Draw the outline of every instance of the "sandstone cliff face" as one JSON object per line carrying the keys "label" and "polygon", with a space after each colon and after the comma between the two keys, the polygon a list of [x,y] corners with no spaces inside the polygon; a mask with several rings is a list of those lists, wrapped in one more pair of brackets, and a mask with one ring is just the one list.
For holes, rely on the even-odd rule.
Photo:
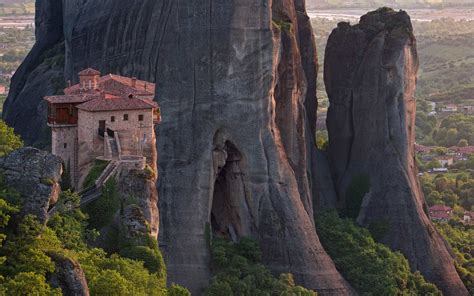
{"label": "sandstone cliff face", "polygon": [[45,223],[48,218],[48,210],[51,205],[58,201],[60,190],[59,182],[62,172],[62,162],[60,158],[49,153],[29,147],[19,149],[0,159],[0,168],[5,179],[6,184],[20,194],[22,209],[20,215],[24,216],[29,214],[37,216],[40,223]]}
{"label": "sandstone cliff face", "polygon": [[[414,157],[415,123],[416,105],[414,95],[418,66],[416,43],[408,15],[404,12],[395,12],[385,8],[363,16],[358,25],[352,26],[343,22],[332,32],[326,49],[325,70],[325,81],[330,101],[327,123],[330,137],[329,152],[331,168],[338,192],[339,202],[348,212],[356,214],[359,223],[366,226],[383,225],[387,228],[382,240],[393,249],[401,251],[408,259],[413,270],[420,270],[425,277],[436,284],[447,295],[468,295],[456,272],[453,260],[444,242],[430,221],[426,211],[426,205],[416,176],[417,172]],[[352,191],[357,187],[368,187],[362,201],[357,202]]]}
{"label": "sandstone cliff face", "polygon": [[[308,92],[308,80],[312,86],[315,76],[308,76],[315,68],[313,46],[311,61],[301,39],[312,39],[298,28],[309,28],[308,19],[293,1],[278,1],[259,3],[252,1],[239,1],[217,4],[210,2],[191,4],[193,13],[187,11],[188,4],[178,4],[172,13],[163,42],[174,46],[164,46],[161,51],[160,68],[167,70],[157,73],[158,98],[164,114],[163,121],[158,130],[160,209],[162,224],[159,241],[164,245],[170,279],[190,287],[194,293],[205,287],[209,274],[209,251],[206,246],[206,223],[215,235],[223,235],[234,239],[249,235],[260,240],[265,263],[275,272],[292,272],[301,284],[316,289],[322,294],[348,294],[349,289],[320,245],[314,229],[308,172],[306,144],[307,121],[305,110],[307,97],[315,101],[314,89]],[[181,59],[165,58],[176,55]]]}
{"label": "sandstone cliff face", "polygon": [[[89,65],[105,73],[110,72],[157,81],[157,100],[162,106],[163,122],[157,129],[157,143],[160,154],[159,169],[161,177],[159,183],[161,221],[160,240],[165,252],[170,281],[185,285],[198,295],[207,286],[209,279],[209,252],[206,242],[206,228],[216,234],[236,239],[247,234],[260,240],[266,264],[275,272],[292,272],[298,283],[326,294],[343,295],[351,293],[351,289],[341,277],[320,244],[314,228],[312,199],[313,177],[310,164],[314,161],[313,150],[316,102],[315,94],[316,58],[311,26],[305,13],[303,0],[282,0],[254,2],[250,0],[214,1],[210,0],[188,1],[141,0],[133,1],[93,1],[63,0],[61,17],[56,15],[49,24],[60,23],[59,18],[63,17],[62,35],[56,40],[64,40],[66,78],[76,80],[74,73]],[[25,96],[29,84],[18,83],[9,101],[6,119],[29,141],[36,141],[37,128],[30,124],[31,131],[22,128],[21,120],[28,122],[28,113],[20,108],[22,104],[39,109],[40,99],[48,91],[40,89],[35,95]],[[30,67],[37,68],[38,59],[31,58]],[[27,73],[22,73],[15,80],[26,81]],[[52,73],[49,69],[35,80]]]}

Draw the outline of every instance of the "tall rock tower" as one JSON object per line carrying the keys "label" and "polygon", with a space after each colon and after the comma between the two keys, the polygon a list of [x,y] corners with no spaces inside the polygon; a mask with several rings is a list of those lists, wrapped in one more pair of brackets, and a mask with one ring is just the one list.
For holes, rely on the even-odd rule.
{"label": "tall rock tower", "polygon": [[[396,12],[386,7],[362,16],[359,24],[352,26],[347,23],[340,23],[330,36],[325,55],[325,81],[330,103],[327,122],[329,133],[329,154],[331,167],[338,193],[339,203],[348,215],[352,215],[361,224],[367,226],[382,226],[386,231],[382,235],[382,241],[395,250],[401,251],[408,259],[413,270],[419,270],[428,280],[433,282],[447,295],[467,295],[467,291],[456,272],[453,259],[445,243],[430,221],[426,208],[425,201],[418,182],[414,153],[416,104],[414,95],[418,68],[416,42],[409,16],[404,11]],[[366,192],[365,196],[359,196],[354,192]]]}
{"label": "tall rock tower", "polygon": [[[206,238],[206,229],[211,228],[215,234],[222,231],[235,232],[236,237],[250,235],[259,241],[264,253],[264,263],[276,273],[291,272],[298,283],[328,295],[347,295],[353,292],[322,247],[317,236],[313,219],[311,172],[316,103],[315,87],[317,68],[313,35],[304,0],[240,0],[220,1],[206,0],[184,1],[146,0],[87,1],[65,0],[38,0],[37,28],[38,42],[14,79],[3,117],[30,143],[41,143],[41,122],[46,122],[46,105],[40,103],[43,96],[56,94],[54,89],[45,87],[58,76],[73,80],[76,72],[89,66],[101,71],[156,82],[156,99],[160,104],[163,116],[162,124],[157,128],[160,178],[158,184],[160,199],[160,243],[163,247],[170,281],[185,285],[195,294],[200,294],[209,283],[210,271],[210,256]],[[57,50],[57,54],[65,56],[65,64],[49,68],[43,58],[52,46]]]}

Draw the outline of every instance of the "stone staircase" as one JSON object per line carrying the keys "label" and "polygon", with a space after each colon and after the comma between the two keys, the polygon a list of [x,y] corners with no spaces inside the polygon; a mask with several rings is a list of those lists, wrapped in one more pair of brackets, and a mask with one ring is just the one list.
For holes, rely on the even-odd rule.
{"label": "stone staircase", "polygon": [[[88,188],[86,188],[79,192],[78,193],[81,199],[80,206],[83,206],[92,202],[96,200],[101,197],[103,188],[109,179],[115,174],[119,167],[118,165],[119,163],[115,161],[111,161],[104,170],[96,181],[94,185]],[[50,216],[58,210],[57,206],[53,206],[48,212]]]}

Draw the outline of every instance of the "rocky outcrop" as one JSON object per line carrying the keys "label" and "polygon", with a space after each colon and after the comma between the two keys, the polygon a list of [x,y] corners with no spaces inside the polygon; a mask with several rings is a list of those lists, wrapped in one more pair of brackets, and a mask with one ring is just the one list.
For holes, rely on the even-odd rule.
{"label": "rocky outcrop", "polygon": [[141,171],[140,169],[122,172],[118,178],[117,190],[121,203],[120,224],[126,237],[133,237],[135,232],[148,235],[151,234],[154,238],[158,238],[159,223],[158,200],[158,193],[155,185],[156,179],[154,173],[150,170]]}
{"label": "rocky outcrop", "polygon": [[[89,215],[94,227],[98,229],[101,235],[94,243],[95,246],[103,248],[108,252],[120,252],[122,249],[131,245],[136,246],[147,246],[152,238],[157,239],[159,227],[158,196],[156,185],[156,175],[149,166],[145,170],[133,169],[123,165],[119,165],[118,169],[112,176],[102,189],[102,196],[83,208]],[[107,206],[107,210],[103,209]]]}
{"label": "rocky outcrop", "polygon": [[20,216],[30,215],[29,214],[37,216],[40,223],[44,223],[48,217],[48,210],[51,205],[58,201],[60,190],[59,182],[62,172],[62,162],[60,158],[49,153],[29,147],[19,149],[0,159],[0,169],[8,186],[18,192],[20,196],[21,209]]}
{"label": "rocky outcrop", "polygon": [[[239,237],[249,235],[259,240],[263,250],[264,261],[275,273],[292,272],[298,283],[324,294],[348,295],[352,291],[335,269],[334,264],[322,248],[315,231],[312,205],[313,175],[309,164],[313,162],[314,133],[316,104],[315,85],[317,65],[312,29],[304,8],[304,0],[285,0],[263,1],[238,0],[218,2],[210,0],[186,1],[139,0],[135,1],[88,1],[66,0],[62,2],[63,25],[62,29],[65,51],[65,79],[78,80],[72,75],[88,65],[104,73],[111,72],[157,82],[157,100],[162,107],[163,123],[157,128],[157,146],[161,156],[158,162],[161,177],[158,185],[160,196],[160,243],[165,251],[170,281],[184,285],[197,295],[208,285],[210,274],[206,229],[212,228],[214,235]],[[29,108],[38,108],[45,89],[27,98],[22,95],[29,85],[18,83],[8,101],[5,117],[27,141],[34,141],[39,129],[30,123],[30,130],[21,129],[21,121],[29,122],[29,113],[21,108],[21,104],[27,104]],[[17,81],[27,81],[24,73],[18,75]]]}
{"label": "rocky outcrop", "polygon": [[47,254],[52,258],[55,265],[55,270],[53,274],[49,276],[49,281],[54,288],[61,288],[62,295],[75,296],[90,296],[89,289],[84,272],[82,268],[78,262],[72,259],[56,253],[51,252]]}
{"label": "rocky outcrop", "polygon": [[427,279],[433,282],[447,295],[467,295],[467,291],[456,272],[453,260],[443,240],[429,220],[424,199],[417,178],[417,172],[414,157],[415,123],[416,104],[414,96],[418,65],[416,44],[409,16],[403,11],[398,12],[388,9],[379,9],[362,17],[359,24],[352,26],[347,23],[340,23],[330,36],[326,50],[325,67],[325,81],[330,101],[327,123],[329,132],[329,150],[330,164],[338,192],[339,204],[362,225],[386,229],[382,241],[395,250],[401,251],[408,259],[413,270],[420,270]]}

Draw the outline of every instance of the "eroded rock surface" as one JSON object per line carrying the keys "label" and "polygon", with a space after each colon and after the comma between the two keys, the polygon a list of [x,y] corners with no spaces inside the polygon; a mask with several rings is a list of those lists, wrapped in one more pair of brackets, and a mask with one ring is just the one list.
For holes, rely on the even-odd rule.
{"label": "eroded rock surface", "polygon": [[[135,1],[88,1],[62,0],[63,27],[57,39],[47,44],[55,44],[64,40],[66,79],[77,80],[73,74],[88,66],[107,72],[147,79],[157,83],[157,100],[162,108],[163,122],[157,129],[157,143],[160,154],[159,169],[161,177],[159,184],[161,220],[160,243],[165,251],[170,281],[184,285],[199,295],[209,282],[209,250],[206,243],[206,229],[215,224],[214,235],[249,235],[259,240],[263,249],[264,261],[275,273],[292,272],[298,283],[324,294],[342,295],[351,293],[351,289],[336,270],[333,263],[322,248],[315,231],[313,217],[311,168],[316,106],[315,86],[317,69],[315,49],[311,26],[302,0],[253,1],[249,0],[215,1],[210,0],[186,1],[139,0]],[[22,129],[21,121],[28,122],[28,113],[20,108],[22,104],[39,109],[41,96],[48,94],[45,89],[26,97],[28,86],[26,73],[19,73],[4,117],[29,141],[37,141],[38,125],[30,125],[31,130]],[[226,207],[223,216],[216,212],[226,200],[231,200],[231,207]],[[32,68],[41,61],[32,56],[25,67]],[[39,1],[39,7],[51,7],[56,1]],[[59,24],[60,15],[55,15],[48,24]],[[41,20],[52,14],[46,9]],[[44,25],[38,34],[43,34]]]}
{"label": "eroded rock surface", "polygon": [[55,265],[55,269],[54,273],[50,276],[49,280],[52,286],[56,288],[61,288],[62,294],[69,296],[90,296],[89,289],[84,272],[82,268],[78,262],[72,259],[59,254],[50,252],[48,255],[52,258]]}
{"label": "eroded rock surface", "polygon": [[60,192],[59,182],[62,172],[62,160],[58,157],[46,152],[30,147],[19,149],[0,159],[0,169],[5,179],[6,184],[20,194],[21,204],[22,205],[20,215],[24,216],[29,214],[37,216],[40,223],[44,223],[48,217],[48,210],[51,205],[57,202]]}
{"label": "eroded rock surface", "polygon": [[[433,282],[447,295],[467,295],[467,291],[456,272],[453,259],[445,243],[432,224],[427,214],[425,201],[418,182],[414,153],[416,104],[414,96],[418,65],[416,44],[409,16],[404,11],[398,12],[388,9],[381,9],[363,16],[358,25],[351,26],[347,23],[340,23],[330,36],[326,50],[325,69],[325,81],[330,103],[327,121],[330,141],[329,146],[330,164],[338,192],[339,203],[347,212],[356,214],[359,223],[366,226],[381,226],[386,229],[382,241],[395,250],[401,251],[408,259],[413,270],[419,270],[428,280]],[[367,194],[359,202],[353,192],[365,190]]]}
{"label": "eroded rock surface", "polygon": [[142,233],[151,234],[154,238],[158,237],[159,224],[158,197],[157,189],[155,185],[156,179],[151,171],[132,170],[121,173],[118,177],[117,191],[121,202],[120,223],[125,226],[123,230],[130,229],[130,234],[127,230],[125,235],[131,237],[135,231]]}

